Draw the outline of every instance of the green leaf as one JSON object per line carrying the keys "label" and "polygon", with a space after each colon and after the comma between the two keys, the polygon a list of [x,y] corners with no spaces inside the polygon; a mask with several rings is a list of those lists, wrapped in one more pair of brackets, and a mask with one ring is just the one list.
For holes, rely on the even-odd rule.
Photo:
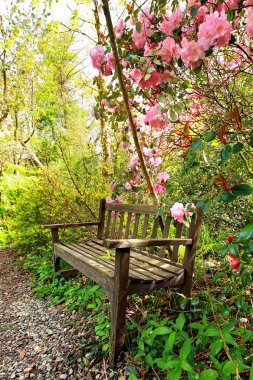
{"label": "green leaf", "polygon": [[253,380],[253,363],[252,363],[251,367],[249,380]]}
{"label": "green leaf", "polygon": [[136,186],[133,186],[132,189],[133,192],[138,193],[140,190],[140,188]]}
{"label": "green leaf", "polygon": [[220,336],[220,334],[218,328],[213,327],[209,327],[204,333],[203,335],[206,336],[210,337],[213,336]]}
{"label": "green leaf", "polygon": [[134,373],[131,373],[128,378],[128,380],[138,380],[138,379]]}
{"label": "green leaf", "polygon": [[196,138],[192,143],[190,148],[190,152],[193,153],[197,152],[196,151],[202,147],[203,143],[201,139],[200,138]]}
{"label": "green leaf", "polygon": [[178,369],[170,370],[168,371],[167,376],[167,380],[180,380],[181,378],[181,368],[176,368]]}
{"label": "green leaf", "polygon": [[178,103],[174,105],[174,110],[179,114],[183,111],[184,107],[185,106],[181,103]]}
{"label": "green leaf", "polygon": [[140,33],[142,26],[141,22],[138,21],[135,26],[136,27],[136,31],[139,33]]}
{"label": "green leaf", "polygon": [[186,340],[181,348],[179,354],[179,358],[180,356],[181,361],[185,361],[187,358],[191,350],[192,346],[192,342],[190,338]]}
{"label": "green leaf", "polygon": [[197,208],[202,208],[204,205],[205,201],[203,200],[201,200],[197,202],[196,207]]}
{"label": "green leaf", "polygon": [[193,6],[194,7],[191,7],[190,13],[193,18],[198,14],[198,8],[197,8]]}
{"label": "green leaf", "polygon": [[240,142],[239,142],[234,145],[233,146],[233,153],[237,153],[241,151],[243,148],[243,144]]}
{"label": "green leaf", "polygon": [[203,325],[197,322],[192,322],[194,323],[189,324],[189,327],[193,329],[198,329],[198,330],[203,328]]}
{"label": "green leaf", "polygon": [[214,132],[210,131],[209,131],[205,133],[204,136],[203,135],[205,141],[208,142],[209,142],[215,139],[216,136]]}
{"label": "green leaf", "polygon": [[215,340],[212,344],[211,342],[210,348],[210,352],[211,356],[216,356],[220,351],[223,347],[223,341],[220,339]]}
{"label": "green leaf", "polygon": [[155,58],[154,60],[153,58],[153,63],[159,66],[163,65],[162,64],[160,60],[159,62],[159,60]]}
{"label": "green leaf", "polygon": [[176,335],[175,331],[173,331],[169,336],[168,340],[166,342],[164,350],[164,353],[167,353],[171,351],[173,347],[175,341]]}
{"label": "green leaf", "polygon": [[204,203],[203,208],[203,212],[205,212],[209,211],[211,204],[211,200],[209,199],[210,200],[206,200]]}
{"label": "green leaf", "polygon": [[234,346],[237,346],[237,344],[232,336],[232,335],[227,332],[224,332],[223,334],[226,341],[228,343]]}
{"label": "green leaf", "polygon": [[155,71],[155,69],[156,68],[152,67],[149,66],[146,71],[148,73],[153,73],[151,72]]}
{"label": "green leaf", "polygon": [[253,236],[253,223],[251,223],[247,225],[240,231],[239,230],[238,237],[244,242],[252,238]]}
{"label": "green leaf", "polygon": [[225,191],[221,193],[220,198],[222,201],[227,202],[231,202],[235,200],[236,198],[236,196],[227,191]]}
{"label": "green leaf", "polygon": [[180,313],[180,314],[176,320],[176,328],[180,331],[182,331],[185,323],[186,321],[186,319],[184,313]]}
{"label": "green leaf", "polygon": [[216,380],[219,374],[216,370],[208,369],[209,370],[204,370],[200,375],[199,380]]}
{"label": "green leaf", "polygon": [[162,326],[157,328],[152,332],[151,337],[152,338],[153,338],[159,335],[165,335],[170,333],[171,331],[168,327],[164,327]]}
{"label": "green leaf", "polygon": [[227,20],[230,21],[232,21],[233,20],[235,15],[233,11],[229,9],[226,11],[227,16]]}
{"label": "green leaf", "polygon": [[222,371],[222,375],[227,377],[228,376],[232,375],[230,374],[235,374],[236,372],[234,365],[229,361],[226,361],[223,367]]}
{"label": "green leaf", "polygon": [[174,122],[178,120],[178,116],[176,112],[174,110],[170,110],[169,114],[170,116],[170,120]]}
{"label": "green leaf", "polygon": [[227,144],[223,150],[221,152],[221,158],[222,162],[224,162],[231,156],[232,152],[232,146],[228,144]]}
{"label": "green leaf", "polygon": [[202,62],[198,67],[194,69],[194,71],[197,76],[201,73],[202,67]]}
{"label": "green leaf", "polygon": [[151,75],[152,74],[147,73],[144,77],[145,82],[146,81],[150,79]]}
{"label": "green leaf", "polygon": [[240,196],[247,196],[253,193],[253,186],[252,186],[248,184],[240,184],[235,186],[230,190],[233,195]]}

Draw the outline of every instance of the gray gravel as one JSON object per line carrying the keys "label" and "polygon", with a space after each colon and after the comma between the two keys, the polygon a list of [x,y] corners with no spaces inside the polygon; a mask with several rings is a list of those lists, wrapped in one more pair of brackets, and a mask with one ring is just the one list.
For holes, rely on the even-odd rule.
{"label": "gray gravel", "polygon": [[47,379],[90,379],[125,379],[124,368],[115,370],[111,369],[99,351],[99,343],[94,333],[94,327],[85,314],[67,310],[62,305],[51,307],[47,301],[40,301],[35,298],[29,282],[29,273],[12,265],[16,255],[11,251],[1,250],[0,255],[0,380],[19,379],[19,380],[30,379],[40,380]]}

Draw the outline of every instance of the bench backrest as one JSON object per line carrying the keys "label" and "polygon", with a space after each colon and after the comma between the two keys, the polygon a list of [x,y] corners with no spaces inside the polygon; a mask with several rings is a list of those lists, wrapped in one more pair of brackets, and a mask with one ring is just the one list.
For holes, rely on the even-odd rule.
{"label": "bench backrest", "polygon": [[[98,239],[118,239],[139,238],[143,239],[148,238],[180,238],[182,237],[195,239],[194,238],[196,227],[201,221],[201,216],[197,209],[197,214],[192,219],[189,227],[177,222],[171,217],[170,212],[164,212],[163,215],[158,215],[159,210],[159,206],[149,205],[134,205],[128,204],[106,203],[105,200],[101,200],[100,205],[100,219],[101,223],[99,227],[98,234]],[[179,246],[173,246],[170,250],[170,259],[176,262],[179,261]],[[159,248],[159,252],[155,247],[149,247],[148,251],[152,254],[156,253],[163,257],[165,254],[166,247]]]}

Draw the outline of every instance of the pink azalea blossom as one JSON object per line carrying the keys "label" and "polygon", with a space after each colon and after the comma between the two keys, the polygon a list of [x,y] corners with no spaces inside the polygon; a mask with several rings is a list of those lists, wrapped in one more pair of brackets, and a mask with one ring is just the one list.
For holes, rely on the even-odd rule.
{"label": "pink azalea blossom", "polygon": [[139,164],[139,160],[138,155],[134,155],[131,159],[128,168],[130,171],[134,170]]}
{"label": "pink azalea blossom", "polygon": [[162,59],[168,63],[177,55],[177,46],[174,39],[170,37],[167,37],[162,43],[161,55]]}
{"label": "pink azalea blossom", "polygon": [[163,16],[163,20],[160,25],[159,27],[161,31],[162,31],[168,35],[172,35],[174,30],[179,28],[182,20],[183,14],[180,8],[177,8],[175,12],[170,15],[166,14]]}
{"label": "pink azalea blossom", "polygon": [[[193,212],[189,211],[188,208],[189,204],[186,204],[185,207],[182,203],[176,202],[170,209],[172,217],[180,223],[183,223],[184,217],[192,216],[193,214]],[[195,205],[193,204],[192,203],[191,208],[195,208]]]}
{"label": "pink azalea blossom", "polygon": [[203,48],[205,50],[212,46],[219,48],[228,44],[231,38],[232,25],[231,22],[227,21],[227,17],[224,11],[219,14],[216,10],[215,12],[206,16],[206,20],[199,26],[198,37],[198,42]]}
{"label": "pink azalea blossom", "polygon": [[126,182],[125,187],[126,190],[131,190],[132,189],[132,185],[128,182]]}
{"label": "pink azalea blossom", "polygon": [[160,172],[159,174],[158,172],[157,179],[159,182],[166,182],[169,178],[170,177],[168,173],[166,172]]}
{"label": "pink azalea blossom", "polygon": [[158,184],[154,184],[153,187],[155,191],[159,194],[165,194],[166,192],[165,184],[163,183],[164,184],[156,183]]}
{"label": "pink azalea blossom", "polygon": [[154,154],[154,150],[150,148],[144,147],[143,150],[144,154],[149,157],[152,157]]}
{"label": "pink azalea blossom", "polygon": [[141,24],[141,28],[140,32],[137,32],[137,30],[134,30],[132,37],[133,40],[135,45],[138,49],[143,49],[148,40],[148,38],[151,34],[151,28],[153,19],[153,15],[149,12],[149,8],[147,7],[143,9],[143,12],[141,11],[138,16],[138,20]]}
{"label": "pink azalea blossom", "polygon": [[162,158],[160,157],[151,157],[150,160],[151,165],[155,167],[158,167],[162,162]]}
{"label": "pink azalea blossom", "polygon": [[122,37],[123,31],[125,27],[125,23],[123,18],[121,18],[117,25],[115,27],[115,33],[116,37],[120,39]]}
{"label": "pink azalea blossom", "polygon": [[145,79],[146,72],[145,71],[144,75],[139,82],[139,86],[143,89],[147,89],[151,87],[155,89],[156,90],[158,85],[159,85],[162,80],[162,77],[159,71],[158,73],[158,70],[154,70],[151,74],[150,72],[150,77],[147,79]]}
{"label": "pink azalea blossom", "polygon": [[99,44],[95,48],[90,51],[90,55],[92,62],[93,67],[99,70],[101,69],[101,62],[102,64],[105,60],[105,50],[103,46]]}
{"label": "pink azalea blossom", "polygon": [[200,5],[200,3],[196,0],[188,0],[187,4],[189,8],[194,7],[199,7]]}
{"label": "pink azalea blossom", "polygon": [[200,63],[203,58],[204,58],[205,54],[203,47],[197,42],[195,41],[189,41],[184,37],[183,37],[181,45],[182,45],[181,51],[180,52],[183,63],[184,62],[185,66],[190,67],[193,69],[197,67]]}
{"label": "pink azalea blossom", "polygon": [[183,204],[178,202],[176,202],[170,209],[172,217],[175,218],[173,219],[179,222],[179,223],[183,223],[185,213],[185,209]]}
{"label": "pink azalea blossom", "polygon": [[162,129],[166,124],[167,123],[166,114],[162,114],[158,105],[151,107],[146,113],[146,115],[143,120],[145,124],[146,123],[147,125],[147,123],[156,129]]}
{"label": "pink azalea blossom", "polygon": [[115,182],[111,182],[110,185],[111,190],[114,191],[117,185]]}
{"label": "pink azalea blossom", "polygon": [[245,5],[249,6],[248,7],[245,12],[246,22],[246,31],[249,36],[249,37],[253,38],[253,0],[250,0],[246,1]]}

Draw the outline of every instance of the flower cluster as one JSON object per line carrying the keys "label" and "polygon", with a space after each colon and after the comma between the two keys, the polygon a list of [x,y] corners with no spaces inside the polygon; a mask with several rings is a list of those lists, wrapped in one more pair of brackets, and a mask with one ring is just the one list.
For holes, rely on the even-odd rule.
{"label": "flower cluster", "polygon": [[175,220],[180,223],[183,223],[184,219],[193,215],[193,212],[188,209],[194,210],[195,206],[193,203],[190,207],[189,204],[183,205],[185,204],[177,202],[170,208],[171,214],[174,219]]}

